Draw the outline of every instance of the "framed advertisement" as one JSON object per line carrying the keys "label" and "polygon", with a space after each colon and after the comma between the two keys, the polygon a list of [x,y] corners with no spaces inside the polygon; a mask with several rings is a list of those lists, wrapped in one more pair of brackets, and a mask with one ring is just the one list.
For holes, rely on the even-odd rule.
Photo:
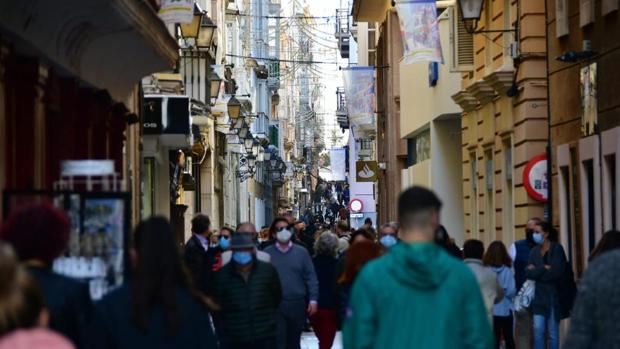
{"label": "framed advertisement", "polygon": [[112,290],[122,285],[129,271],[128,258],[128,250],[131,225],[130,218],[130,197],[129,193],[107,192],[43,191],[4,191],[3,196],[4,219],[14,211],[25,205],[36,203],[47,202],[64,211],[70,220],[70,236],[67,250],[53,262],[52,268],[56,273],[88,282],[92,300],[98,300]]}

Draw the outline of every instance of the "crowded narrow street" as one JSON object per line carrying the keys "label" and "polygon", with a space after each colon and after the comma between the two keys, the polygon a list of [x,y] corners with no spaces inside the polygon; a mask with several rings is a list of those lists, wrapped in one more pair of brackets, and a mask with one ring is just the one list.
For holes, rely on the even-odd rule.
{"label": "crowded narrow street", "polygon": [[620,0],[0,0],[0,349],[456,349],[620,349],[620,136]]}

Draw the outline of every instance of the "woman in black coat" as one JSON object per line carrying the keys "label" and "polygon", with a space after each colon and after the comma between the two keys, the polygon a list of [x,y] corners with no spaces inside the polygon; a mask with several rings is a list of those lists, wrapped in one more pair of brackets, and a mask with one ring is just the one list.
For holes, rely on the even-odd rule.
{"label": "woman in black coat", "polygon": [[[542,222],[535,227],[533,237],[537,245],[531,251],[529,258],[529,264],[525,272],[527,278],[536,281],[534,298],[531,305],[534,316],[534,349],[544,348],[546,339],[549,349],[559,349],[559,333],[560,311],[557,284],[564,274],[567,260],[563,247],[558,242],[557,232],[548,222]],[[546,333],[549,338],[544,338]]]}
{"label": "woman in black coat", "polygon": [[91,348],[137,348],[160,349],[169,348],[217,348],[217,343],[207,308],[196,291],[189,285],[188,278],[184,272],[171,225],[163,217],[153,217],[139,224],[134,235],[134,246],[131,252],[134,264],[131,280],[119,289],[111,293],[96,305],[94,330],[95,334]]}

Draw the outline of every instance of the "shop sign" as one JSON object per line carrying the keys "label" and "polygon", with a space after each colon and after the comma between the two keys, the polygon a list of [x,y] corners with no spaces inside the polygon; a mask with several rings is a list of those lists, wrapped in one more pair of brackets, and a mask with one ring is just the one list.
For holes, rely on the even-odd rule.
{"label": "shop sign", "polygon": [[102,176],[113,175],[115,172],[115,167],[114,160],[67,160],[61,162],[61,176]]}
{"label": "shop sign", "polygon": [[377,161],[356,161],[356,182],[376,182],[378,178],[379,168]]}
{"label": "shop sign", "polygon": [[524,186],[529,196],[535,200],[542,202],[546,202],[548,199],[548,187],[547,164],[547,160],[546,155],[543,154],[535,157],[529,161],[524,170],[523,179]]}
{"label": "shop sign", "polygon": [[162,0],[160,9],[158,14],[161,20],[166,23],[191,23],[193,18],[194,1],[189,0]]}

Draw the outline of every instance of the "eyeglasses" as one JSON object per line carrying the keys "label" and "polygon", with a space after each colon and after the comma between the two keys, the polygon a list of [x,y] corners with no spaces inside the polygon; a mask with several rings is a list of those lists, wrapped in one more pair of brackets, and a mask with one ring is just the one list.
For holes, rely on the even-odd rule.
{"label": "eyeglasses", "polygon": [[290,228],[287,226],[284,226],[280,227],[276,227],[275,230],[276,232],[280,232],[284,230]]}

